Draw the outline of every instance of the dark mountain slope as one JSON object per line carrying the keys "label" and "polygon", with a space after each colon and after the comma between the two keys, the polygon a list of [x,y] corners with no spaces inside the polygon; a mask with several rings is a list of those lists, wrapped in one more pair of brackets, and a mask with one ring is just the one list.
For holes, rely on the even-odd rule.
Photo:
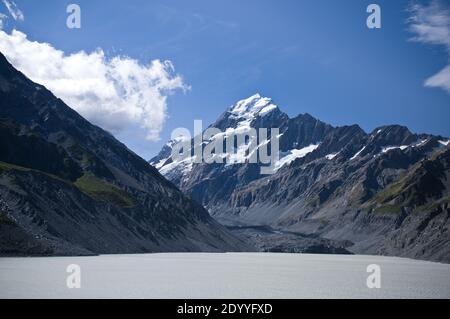
{"label": "dark mountain slope", "polygon": [[220,251],[250,249],[210,217],[206,210],[185,196],[145,161],[129,150],[110,134],[91,124],[40,85],[32,82],[10,65],[4,56],[0,54],[0,194],[2,218],[4,222],[0,224],[0,252],[7,254],[67,254],[126,253],[168,251]]}

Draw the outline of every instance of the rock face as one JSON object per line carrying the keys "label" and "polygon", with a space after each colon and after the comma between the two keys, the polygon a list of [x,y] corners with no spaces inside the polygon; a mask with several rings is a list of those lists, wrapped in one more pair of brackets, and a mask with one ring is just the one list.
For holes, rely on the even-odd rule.
{"label": "rock face", "polygon": [[[174,182],[187,194],[205,206],[214,217],[223,223],[234,227],[239,226],[247,239],[256,237],[241,228],[253,226],[266,226],[284,233],[295,233],[347,244],[342,247],[354,253],[393,255],[440,261],[450,262],[450,181],[450,147],[448,138],[426,134],[414,134],[405,127],[397,125],[379,127],[367,134],[358,125],[333,127],[305,113],[291,119],[277,108],[270,99],[256,95],[232,105],[212,126],[229,131],[240,130],[243,125],[255,128],[280,128],[280,157],[272,175],[260,175],[259,164],[214,164],[182,162],[173,162],[170,157],[172,142],[168,143],[158,156],[150,161],[168,178]],[[287,251],[294,251],[292,238],[285,236]],[[265,238],[258,246],[267,251]],[[248,154],[243,151],[240,156],[245,159]],[[325,243],[319,242],[317,247]]]}
{"label": "rock face", "polygon": [[252,250],[249,246],[234,236],[225,228],[212,219],[204,208],[184,195],[170,182],[160,175],[158,171],[119,142],[110,134],[88,122],[42,86],[31,81],[10,65],[4,56],[0,54],[0,254],[5,255],[61,255],[115,253],[133,253],[171,251],[229,251]]}

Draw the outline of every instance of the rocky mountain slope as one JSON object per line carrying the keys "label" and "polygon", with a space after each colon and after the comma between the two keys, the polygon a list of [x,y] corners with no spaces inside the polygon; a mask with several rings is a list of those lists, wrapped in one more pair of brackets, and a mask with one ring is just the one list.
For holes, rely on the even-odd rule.
{"label": "rocky mountain slope", "polygon": [[42,86],[31,81],[18,71],[0,53],[0,255],[38,254],[53,255],[116,253],[133,253],[167,251],[229,251],[252,250],[249,246],[234,236],[225,228],[212,219],[204,208],[181,193],[175,186],[160,175],[158,171],[119,142],[110,134],[88,122]]}
{"label": "rocky mountain slope", "polygon": [[[234,228],[241,226],[240,232],[251,227],[269,227],[280,233],[298,234],[346,243],[343,247],[355,253],[381,254],[402,256],[450,262],[450,218],[449,197],[450,193],[449,170],[450,151],[448,138],[426,134],[414,134],[405,127],[397,125],[390,125],[377,128],[372,132],[366,133],[357,125],[336,127],[326,124],[308,114],[303,114],[291,119],[270,100],[257,94],[228,108],[212,126],[230,133],[246,134],[243,126],[257,128],[280,128],[280,158],[275,164],[272,175],[260,175],[259,164],[248,163],[248,145],[236,145],[237,153],[245,162],[240,164],[194,163],[189,160],[174,162],[170,155],[173,142],[169,142],[157,156],[151,160],[161,173],[174,182],[187,194],[205,206],[216,219]],[[247,239],[266,238],[247,233]],[[287,251],[292,251],[293,241],[288,239]],[[258,246],[263,246],[267,240],[260,241]],[[211,138],[203,147],[212,142]]]}

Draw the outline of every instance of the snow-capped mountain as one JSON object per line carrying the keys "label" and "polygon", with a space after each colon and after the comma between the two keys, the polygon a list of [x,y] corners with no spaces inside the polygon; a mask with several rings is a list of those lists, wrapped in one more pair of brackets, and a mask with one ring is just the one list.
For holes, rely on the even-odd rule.
{"label": "snow-capped mountain", "polygon": [[[262,97],[259,93],[242,100],[231,106],[212,124],[208,128],[217,128],[223,132],[218,134],[203,142],[202,149],[219,137],[224,139],[224,145],[228,138],[247,134],[251,128],[256,129],[267,128],[267,140],[259,140],[255,152],[261,147],[268,147],[271,143],[271,128],[279,128],[278,136],[280,144],[279,160],[273,164],[274,172],[298,158],[302,158],[319,146],[320,138],[331,127],[314,119],[308,113],[292,120],[276,106],[270,98]],[[231,152],[224,152],[223,165],[211,165],[203,163],[194,163],[195,158],[194,153],[195,141],[191,140],[191,157],[177,161],[172,159],[172,147],[181,140],[169,140],[159,154],[150,161],[160,172],[172,181],[181,184],[188,182],[193,171],[207,170],[201,174],[221,173],[232,174],[244,166],[251,176],[246,177],[246,181],[260,178],[259,174],[249,173],[258,171],[260,166],[268,166],[264,164],[254,164],[249,161],[252,154],[248,143],[235,144],[235,149]],[[294,134],[295,130],[300,134]],[[235,182],[240,184],[240,180]]]}
{"label": "snow-capped mountain", "polygon": [[[233,133],[244,134],[251,128],[278,128],[280,153],[272,175],[260,175],[260,164],[248,163],[249,151],[247,145],[236,145],[235,154],[225,156],[237,156],[245,162],[239,164],[219,163],[209,164],[190,161],[172,161],[170,154],[174,143],[170,141],[158,155],[150,161],[166,177],[175,183],[187,194],[205,206],[216,219],[228,225],[253,226],[258,225],[288,233],[299,233],[347,242],[351,251],[361,253],[375,253],[450,261],[450,246],[443,244],[450,240],[449,216],[450,174],[450,160],[449,139],[441,136],[411,133],[406,127],[398,125],[381,126],[368,134],[357,125],[334,127],[305,113],[291,119],[269,98],[256,94],[229,107],[210,127],[215,127],[224,132],[225,138]],[[203,148],[214,140],[204,141]],[[250,240],[255,240],[255,236],[249,235]]]}

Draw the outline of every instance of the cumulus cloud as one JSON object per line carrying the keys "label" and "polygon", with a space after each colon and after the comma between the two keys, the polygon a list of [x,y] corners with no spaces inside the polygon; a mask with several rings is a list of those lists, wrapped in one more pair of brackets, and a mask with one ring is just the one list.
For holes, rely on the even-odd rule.
{"label": "cumulus cloud", "polygon": [[174,73],[174,67],[170,61],[153,60],[146,66],[133,59],[123,56],[116,56],[112,58],[107,58],[101,49],[88,53],[82,51],[68,55],[61,51],[54,48],[51,44],[31,41],[22,32],[15,30],[8,34],[0,30],[0,50],[14,66],[35,82],[42,84],[63,100],[70,106],[92,122],[115,134],[137,125],[145,130],[147,140],[158,140],[167,116],[167,96],[178,89],[185,90],[189,88],[183,81],[182,77]]}
{"label": "cumulus cloud", "polygon": [[409,7],[410,17],[408,20],[409,24],[409,30],[414,34],[413,41],[430,44],[443,46],[446,48],[449,58],[449,64],[436,74],[432,76],[425,81],[425,86],[430,87],[439,87],[450,93],[450,7],[446,6],[439,0],[433,0],[426,5],[415,3]]}
{"label": "cumulus cloud", "polygon": [[15,3],[14,1],[4,0],[3,1],[3,2],[6,7],[13,18],[14,20],[19,21],[24,21],[25,18],[23,13],[18,7]]}

